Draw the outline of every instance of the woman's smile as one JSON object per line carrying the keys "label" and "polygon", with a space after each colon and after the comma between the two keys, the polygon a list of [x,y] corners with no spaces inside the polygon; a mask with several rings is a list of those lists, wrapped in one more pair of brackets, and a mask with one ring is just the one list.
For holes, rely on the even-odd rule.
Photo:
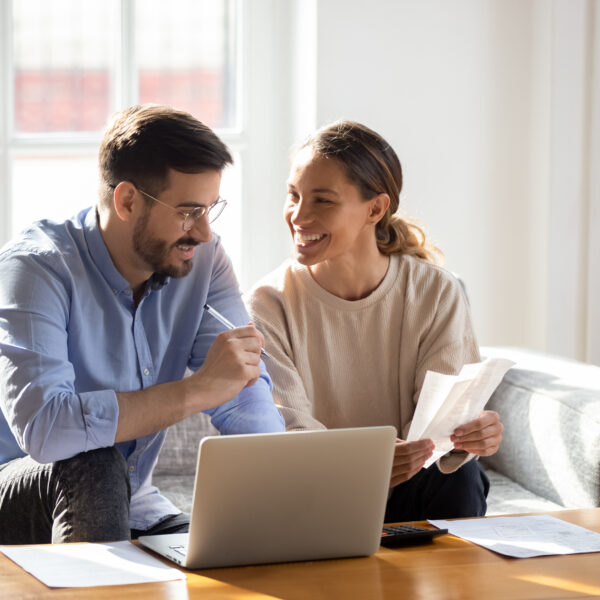
{"label": "woman's smile", "polygon": [[311,233],[294,230],[294,241],[296,245],[303,248],[307,248],[315,245],[326,237],[326,234],[322,233]]}

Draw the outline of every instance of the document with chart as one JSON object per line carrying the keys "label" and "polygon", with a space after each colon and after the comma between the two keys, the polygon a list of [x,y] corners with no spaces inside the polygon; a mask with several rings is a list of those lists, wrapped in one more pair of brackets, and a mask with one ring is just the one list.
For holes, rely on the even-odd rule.
{"label": "document with chart", "polygon": [[448,529],[449,533],[504,555],[519,558],[525,558],[539,556],[600,552],[600,534],[590,530],[548,515],[532,515],[533,516],[501,517],[493,517],[458,520],[428,520],[431,524],[439,528]]}

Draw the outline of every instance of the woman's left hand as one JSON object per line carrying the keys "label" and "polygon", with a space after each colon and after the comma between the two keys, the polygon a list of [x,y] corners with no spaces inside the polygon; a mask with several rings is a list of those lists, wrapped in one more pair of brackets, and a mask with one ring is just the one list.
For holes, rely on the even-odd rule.
{"label": "woman's left hand", "polygon": [[456,450],[463,450],[470,453],[481,456],[489,456],[495,453],[498,449],[502,439],[502,432],[504,428],[499,418],[499,414],[494,411],[486,410],[481,413],[477,418],[467,423],[456,428],[450,438],[453,443]]}

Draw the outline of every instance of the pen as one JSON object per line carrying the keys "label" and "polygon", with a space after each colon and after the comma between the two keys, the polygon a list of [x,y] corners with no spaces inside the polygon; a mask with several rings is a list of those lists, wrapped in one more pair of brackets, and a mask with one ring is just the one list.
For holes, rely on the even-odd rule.
{"label": "pen", "polygon": [[[230,330],[238,327],[235,325],[225,317],[208,304],[204,304],[204,309],[214,318]],[[273,358],[262,347],[260,351],[264,357],[269,358]]]}

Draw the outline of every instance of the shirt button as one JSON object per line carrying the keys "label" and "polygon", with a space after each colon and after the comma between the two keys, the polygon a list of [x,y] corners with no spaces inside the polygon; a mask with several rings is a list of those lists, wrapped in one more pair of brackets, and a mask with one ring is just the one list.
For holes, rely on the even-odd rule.
{"label": "shirt button", "polygon": [[134,472],[135,468],[133,465],[129,467],[129,471],[132,472]]}
{"label": "shirt button", "polygon": [[148,375],[149,373],[149,372],[148,368],[145,368],[143,372],[145,374],[143,375]]}

